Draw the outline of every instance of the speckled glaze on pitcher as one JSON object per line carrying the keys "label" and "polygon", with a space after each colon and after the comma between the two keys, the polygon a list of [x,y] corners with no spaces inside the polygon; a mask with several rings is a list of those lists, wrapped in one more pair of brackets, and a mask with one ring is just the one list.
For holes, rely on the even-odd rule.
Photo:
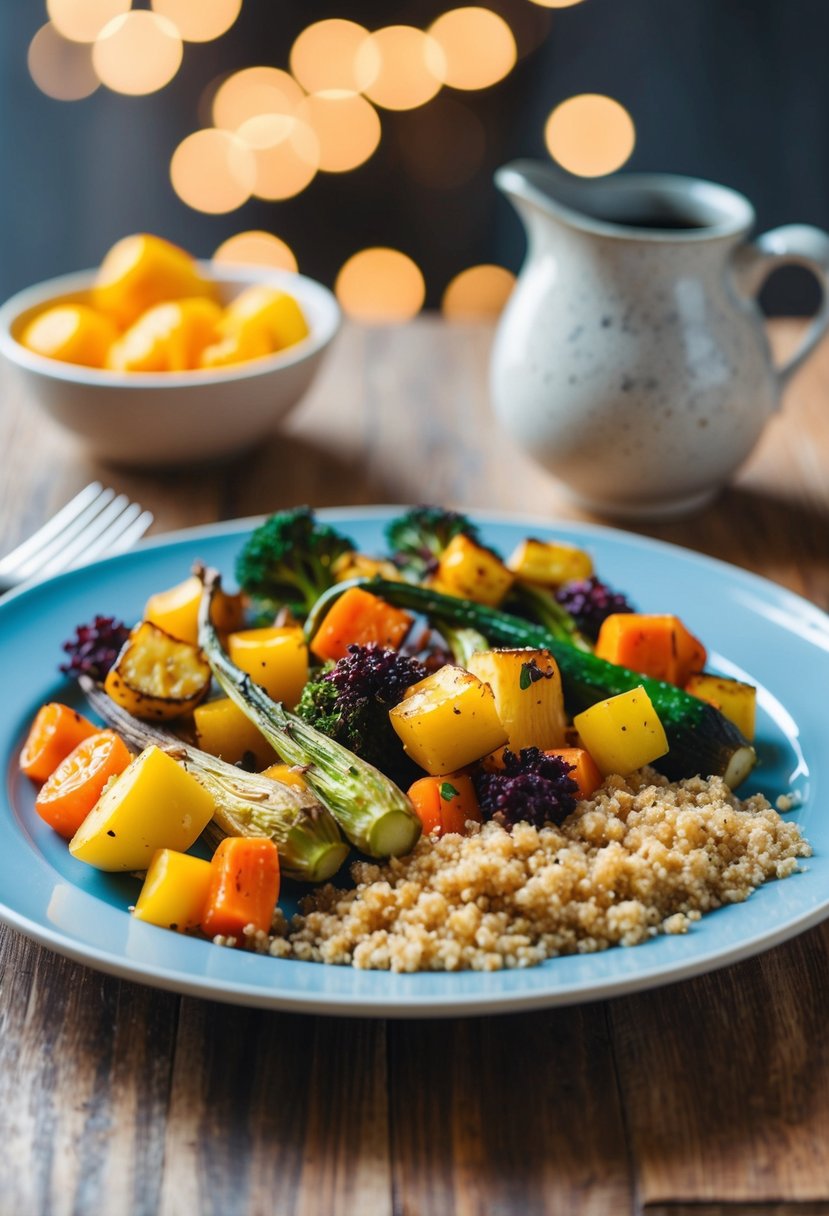
{"label": "speckled glaze on pitcher", "polygon": [[[595,182],[565,177],[550,166],[525,160],[497,171],[496,184],[512,200],[527,229],[529,253],[499,325],[492,357],[491,385],[494,408],[504,428],[586,508],[616,517],[665,518],[691,512],[713,497],[751,453],[786,384],[829,327],[829,235],[806,225],[788,225],[748,242],[755,212],[744,196],[719,185],[678,176],[628,174]],[[779,369],[774,367],[755,295],[768,273],[783,261],[807,265],[821,281],[823,302],[797,353]]]}

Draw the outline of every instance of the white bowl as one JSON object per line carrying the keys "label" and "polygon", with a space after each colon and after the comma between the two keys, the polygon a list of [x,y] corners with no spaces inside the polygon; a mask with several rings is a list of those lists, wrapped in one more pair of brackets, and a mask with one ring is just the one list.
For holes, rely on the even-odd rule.
{"label": "white bowl", "polygon": [[25,394],[66,429],[81,437],[97,457],[123,464],[166,466],[222,458],[242,451],[269,435],[309,388],[324,351],[338,331],[341,313],[331,291],[313,280],[287,271],[240,267],[226,268],[203,265],[202,272],[218,284],[221,302],[226,303],[252,283],[267,283],[291,293],[301,306],[311,331],[308,337],[285,351],[222,369],[161,373],[118,373],[53,360],[30,351],[17,340],[28,322],[48,304],[87,299],[96,272],[91,270],[57,278],[19,292],[0,307],[0,351],[22,377]]}

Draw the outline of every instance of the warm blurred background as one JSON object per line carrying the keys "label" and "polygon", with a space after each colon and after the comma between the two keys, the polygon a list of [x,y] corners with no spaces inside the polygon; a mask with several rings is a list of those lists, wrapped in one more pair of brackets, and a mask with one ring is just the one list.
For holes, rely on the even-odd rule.
{"label": "warm blurred background", "polygon": [[[829,23],[827,0],[517,0],[487,0],[479,7],[438,0],[320,3],[288,0],[3,0],[0,10],[0,135],[4,188],[0,249],[0,293],[4,296],[34,281],[95,264],[114,241],[130,231],[155,231],[204,256],[270,262],[299,269],[335,287],[346,312],[371,319],[404,320],[426,306],[459,316],[499,310],[524,253],[519,221],[491,184],[494,167],[517,156],[550,157],[572,173],[595,176],[623,168],[672,171],[710,177],[743,191],[756,203],[759,230],[794,220],[829,226],[829,90],[824,63]],[[777,312],[811,311],[816,288],[806,273],[787,269],[765,291],[766,306]]]}

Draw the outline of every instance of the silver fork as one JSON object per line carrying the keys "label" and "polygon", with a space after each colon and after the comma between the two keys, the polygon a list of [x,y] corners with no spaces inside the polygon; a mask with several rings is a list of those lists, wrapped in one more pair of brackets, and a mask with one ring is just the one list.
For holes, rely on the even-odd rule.
{"label": "silver fork", "polygon": [[153,514],[98,481],[88,485],[23,543],[0,560],[0,595],[25,582],[50,576],[90,561],[98,557],[127,550],[146,532],[153,520]]}

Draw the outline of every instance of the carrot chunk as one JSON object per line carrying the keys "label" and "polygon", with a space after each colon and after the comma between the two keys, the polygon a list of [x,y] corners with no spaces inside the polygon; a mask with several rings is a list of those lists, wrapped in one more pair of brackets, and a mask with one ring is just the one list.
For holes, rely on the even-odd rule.
{"label": "carrot chunk", "polygon": [[56,832],[70,840],[95,805],[109,780],[124,771],[132,760],[132,755],[122,740],[113,731],[105,730],[93,734],[84,739],[58,765],[41,788],[35,800],[35,810]]}
{"label": "carrot chunk", "polygon": [[365,645],[373,643],[386,648],[397,649],[409,631],[413,618],[409,613],[387,603],[378,597],[358,587],[352,587],[336,600],[322,621],[310,645],[312,652],[322,660],[337,660],[345,656],[350,645]]}
{"label": "carrot chunk", "polygon": [[269,838],[247,837],[228,837],[221,842],[212,859],[213,873],[208,897],[201,925],[204,932],[211,937],[218,935],[240,937],[247,925],[252,924],[256,930],[269,931],[280,888],[280,873],[277,847]]}
{"label": "carrot chunk", "polygon": [[407,792],[422,823],[424,833],[441,836],[448,833],[465,834],[467,821],[481,822],[481,814],[471,777],[465,774],[450,773],[442,776],[427,776],[416,780]]}
{"label": "carrot chunk", "polygon": [[20,755],[20,767],[22,772],[35,781],[44,782],[61,762],[84,739],[98,732],[98,728],[76,711],[60,703],[47,703],[38,711]]}
{"label": "carrot chunk", "polygon": [[597,656],[647,676],[684,687],[692,672],[703,669],[707,655],[703,644],[688,631],[678,617],[668,614],[619,613],[608,616],[601,626],[595,650]]}
{"label": "carrot chunk", "polygon": [[569,777],[577,783],[579,799],[588,799],[602,783],[603,779],[599,770],[589,752],[582,748],[573,748],[546,749],[546,753],[561,758],[570,768]]}

